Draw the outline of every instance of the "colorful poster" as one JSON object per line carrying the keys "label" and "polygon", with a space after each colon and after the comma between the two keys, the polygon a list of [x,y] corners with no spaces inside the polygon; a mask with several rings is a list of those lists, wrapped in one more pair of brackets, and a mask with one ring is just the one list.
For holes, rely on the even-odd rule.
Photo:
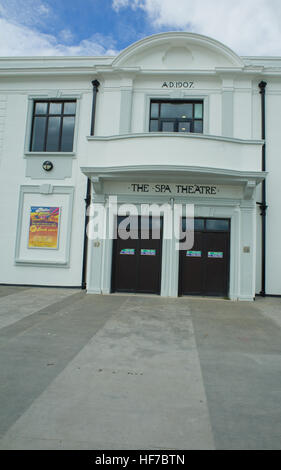
{"label": "colorful poster", "polygon": [[187,257],[193,257],[200,258],[202,256],[202,252],[200,251],[187,251],[186,254]]}
{"label": "colorful poster", "polygon": [[208,252],[208,258],[224,259],[223,258],[223,252]]}
{"label": "colorful poster", "polygon": [[135,249],[122,249],[120,253],[120,255],[135,255]]}
{"label": "colorful poster", "polygon": [[30,212],[30,218],[29,235],[28,248],[42,248],[57,249],[58,247],[59,219],[60,220],[60,207],[48,207],[32,206]]}
{"label": "colorful poster", "polygon": [[156,250],[154,249],[141,249],[141,256],[156,256]]}

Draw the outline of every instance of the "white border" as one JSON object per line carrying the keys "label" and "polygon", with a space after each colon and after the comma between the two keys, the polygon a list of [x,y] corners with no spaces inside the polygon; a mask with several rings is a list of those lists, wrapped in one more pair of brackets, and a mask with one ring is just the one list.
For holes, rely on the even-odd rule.
{"label": "white border", "polygon": [[[203,94],[197,94],[196,90],[189,91],[175,90],[180,93],[181,97],[176,97],[173,91],[169,90],[169,92],[164,92],[164,91],[157,93],[145,93],[144,97],[145,102],[144,109],[143,133],[150,133],[149,129],[150,119],[150,104],[152,100],[169,100],[174,101],[201,100],[203,101],[203,134],[208,135],[209,129],[209,111],[210,113],[209,104],[209,95]],[[163,134],[161,131],[159,134]],[[179,133],[175,133],[176,135]]]}
{"label": "white border", "polygon": [[[218,218],[226,218],[231,220],[230,237],[230,255],[229,288],[228,296],[231,301],[242,300],[252,301],[255,296],[255,280],[254,263],[253,259],[255,252],[255,223],[250,222],[250,232],[242,224],[242,217],[245,211],[250,214],[250,220],[254,218],[251,215],[255,213],[255,202],[252,200],[248,201],[229,199],[220,200],[203,198],[199,200],[195,198],[190,198],[188,202],[195,205],[195,217]],[[102,241],[99,249],[95,248],[93,243],[90,246],[88,269],[88,284],[87,293],[108,294],[111,292],[111,280],[113,248],[113,242],[109,239]],[[178,292],[179,260],[179,256],[175,246],[176,240],[167,240],[163,239],[162,254],[161,283],[161,296],[166,297],[178,297]],[[123,195],[118,195],[118,205],[125,203],[135,203],[140,214],[140,205],[148,200],[144,198],[133,198]],[[248,258],[242,252],[242,241],[245,235],[245,228],[247,231],[246,235],[249,239],[252,255]],[[245,275],[243,271],[241,273],[242,264],[252,273],[246,291],[242,293],[242,287],[245,283]],[[154,197],[149,199],[150,203],[157,202],[161,205],[166,202],[162,199]],[[107,208],[104,222],[110,223],[109,216],[108,203],[105,204]],[[174,198],[173,203],[186,203],[186,199],[182,198]],[[164,213],[164,224],[169,224],[174,222],[165,218]],[[117,215],[115,212],[110,214],[114,217]]]}
{"label": "white border", "polygon": [[50,194],[54,195],[58,194],[61,195],[69,195],[69,208],[67,226],[66,251],[66,255],[64,261],[57,262],[53,261],[43,261],[39,259],[30,259],[32,260],[21,259],[20,254],[20,243],[21,239],[23,215],[24,201],[24,194],[43,194],[40,186],[35,186],[21,185],[20,188],[19,202],[18,213],[18,219],[16,239],[15,250],[15,264],[18,265],[30,266],[49,267],[61,267],[68,268],[70,261],[70,253],[71,241],[73,208],[74,192],[74,187],[60,186],[53,186]]}
{"label": "white border", "polygon": [[[26,126],[24,148],[24,157],[29,156],[63,156],[61,157],[69,156],[74,158],[77,152],[78,130],[80,119],[80,102],[83,94],[68,93],[64,93],[59,90],[55,90],[48,93],[32,95],[28,95],[28,105],[26,122]],[[76,104],[75,123],[74,131],[73,150],[72,152],[34,152],[30,151],[30,142],[32,130],[33,104],[35,100],[44,100],[42,99],[51,100],[76,100]]]}

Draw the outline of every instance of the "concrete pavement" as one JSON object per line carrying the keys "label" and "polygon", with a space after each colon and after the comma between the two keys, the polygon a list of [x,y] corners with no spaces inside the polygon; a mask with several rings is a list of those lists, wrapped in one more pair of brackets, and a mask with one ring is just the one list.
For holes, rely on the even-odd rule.
{"label": "concrete pavement", "polygon": [[260,299],[253,303],[233,303],[228,301],[187,298],[171,299],[149,296],[129,296],[125,295],[93,296],[71,289],[15,288],[0,286],[0,449],[250,449],[281,449],[281,299]]}

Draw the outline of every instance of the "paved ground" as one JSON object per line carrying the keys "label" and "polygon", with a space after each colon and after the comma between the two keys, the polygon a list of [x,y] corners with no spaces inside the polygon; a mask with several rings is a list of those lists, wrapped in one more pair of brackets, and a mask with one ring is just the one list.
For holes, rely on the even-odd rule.
{"label": "paved ground", "polygon": [[281,449],[281,299],[260,299],[253,303],[234,303],[227,301],[186,298],[172,299],[146,296],[91,296],[77,290],[9,287],[0,287],[0,449],[245,449]]}

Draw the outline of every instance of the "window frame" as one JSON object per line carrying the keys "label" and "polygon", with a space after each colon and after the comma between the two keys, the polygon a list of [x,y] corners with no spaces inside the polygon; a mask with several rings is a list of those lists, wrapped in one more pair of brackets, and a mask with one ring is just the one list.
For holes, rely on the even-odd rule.
{"label": "window frame", "polygon": [[[174,129],[173,133],[186,134],[204,134],[204,123],[205,117],[204,100],[203,98],[181,99],[168,99],[163,98],[159,99],[155,98],[151,98],[149,106],[149,132],[162,132],[163,122],[174,122]],[[161,105],[166,103],[171,104],[192,104],[192,118],[173,118],[171,117],[161,118]],[[179,126],[180,122],[190,123],[191,128],[191,132],[179,132]],[[195,118],[195,104],[202,104],[202,118]],[[155,118],[151,117],[151,110],[153,104],[158,104],[158,117]],[[194,125],[195,121],[202,123],[202,132],[194,132]],[[151,122],[153,121],[158,122],[158,130],[156,131],[151,130]]]}
{"label": "window frame", "polygon": [[[227,233],[231,233],[231,218],[224,217],[220,217],[214,216],[216,217],[194,217],[194,226],[195,228],[195,220],[198,221],[203,221],[203,227],[202,229],[198,229],[194,228],[194,232],[208,232],[215,233],[219,232],[220,233],[222,232]],[[208,221],[212,221],[212,222],[216,221],[220,221],[227,222],[229,228],[225,229],[214,229],[216,228],[211,229],[207,228],[207,223]],[[184,220],[186,220],[186,217],[181,217],[181,226],[183,231],[183,228]]]}
{"label": "window frame", "polygon": [[[32,98],[31,121],[31,126],[29,138],[28,149],[26,153],[41,154],[49,154],[47,153],[56,154],[73,154],[75,145],[76,127],[78,107],[78,97],[66,97],[62,96],[58,98],[52,98],[38,97]],[[48,136],[48,132],[49,122],[50,117],[55,117],[60,118],[59,143],[57,150],[46,150]],[[32,149],[34,132],[34,125],[36,117],[45,117],[46,119],[44,134],[44,141],[43,150],[36,150]],[[72,150],[61,150],[63,129],[63,119],[66,117],[73,117],[74,119],[73,137]],[[76,103],[75,113],[69,114],[64,114],[64,103]],[[62,103],[61,114],[56,114],[49,112],[51,103]],[[47,113],[36,114],[36,103],[47,103]]]}

